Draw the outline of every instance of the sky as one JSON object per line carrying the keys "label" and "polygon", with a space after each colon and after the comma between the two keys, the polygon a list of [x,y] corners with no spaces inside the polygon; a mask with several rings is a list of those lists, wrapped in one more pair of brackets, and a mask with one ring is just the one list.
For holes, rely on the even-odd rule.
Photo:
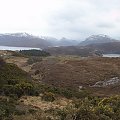
{"label": "sky", "polygon": [[116,39],[120,39],[120,0],[0,0],[0,33],[7,33],[26,32],[34,35],[45,36],[49,36],[59,38],[65,37],[71,39],[76,39],[81,40],[91,35],[101,34],[105,34],[110,36],[111,37]]}

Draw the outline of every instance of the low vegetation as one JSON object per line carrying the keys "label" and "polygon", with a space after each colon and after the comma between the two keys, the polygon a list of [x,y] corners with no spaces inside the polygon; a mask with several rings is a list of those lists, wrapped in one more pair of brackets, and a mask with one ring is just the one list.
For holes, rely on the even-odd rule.
{"label": "low vegetation", "polygon": [[85,47],[81,46],[83,47],[77,46],[63,46],[59,47],[49,47],[45,49],[44,50],[48,52],[52,55],[77,55],[82,57],[95,56],[102,56],[101,51],[94,49],[96,48],[89,47]]}
{"label": "low vegetation", "polygon": [[84,58],[80,57],[76,59],[77,58],[68,58],[63,56],[61,57],[51,57],[43,59],[44,60],[35,64],[31,67],[30,74],[37,80],[39,80],[46,84],[56,86],[56,87],[73,88],[79,89],[79,86],[81,86],[84,88],[88,88],[90,92],[91,91],[95,93],[95,94],[99,92],[99,96],[100,94],[102,95],[119,94],[120,92],[120,85],[119,83],[115,85],[111,85],[107,87],[97,88],[93,88],[89,86],[93,86],[96,82],[103,81],[108,81],[113,78],[118,77],[116,78],[120,79],[120,58],[104,58],[100,57],[96,58]]}
{"label": "low vegetation", "polygon": [[[63,107],[61,106],[52,107],[52,106],[46,109],[39,108],[39,104],[37,103],[35,107],[34,104],[36,103],[34,103],[30,105],[28,104],[27,106],[23,104],[24,103],[24,99],[23,99],[23,103],[20,103],[19,104],[15,101],[9,98],[9,101],[7,100],[8,98],[4,98],[0,99],[0,119],[3,120],[22,120],[20,119],[29,120],[69,120],[109,120],[119,120],[120,118],[120,96],[113,96],[111,97],[104,98],[92,97],[86,97],[83,99],[74,99]],[[47,101],[48,105],[52,103],[48,101]],[[15,107],[16,105],[17,103],[17,107]],[[19,108],[23,107],[22,108],[22,109]],[[41,103],[44,104],[46,103]],[[38,102],[37,100],[36,102]],[[37,106],[38,104],[38,108]]]}
{"label": "low vegetation", "polygon": [[21,57],[45,57],[50,56],[50,53],[43,50],[40,50],[32,49],[30,50],[26,50],[14,51],[12,52],[12,56]]}
{"label": "low vegetation", "polygon": [[[97,88],[87,88],[87,86],[93,82],[95,82],[101,78],[107,79],[115,76],[119,77],[119,73],[120,59],[114,58],[109,59],[105,58],[83,59],[79,57],[77,58],[71,59],[71,56],[64,59],[60,57],[56,60],[50,57],[41,60],[41,57],[31,57],[28,59],[28,63],[31,64],[35,63],[32,68],[35,75],[41,75],[41,73],[45,75],[43,81],[34,80],[28,73],[22,70],[15,65],[11,63],[7,63],[0,57],[0,120],[120,120],[120,96],[117,92],[118,95],[111,95],[107,96],[107,93],[104,88],[102,88],[104,92],[106,92],[103,96],[99,95],[95,95],[91,89],[94,89],[95,92],[97,92]],[[119,93],[119,85],[110,88],[106,88],[112,92],[117,90]],[[83,84],[82,88],[77,87],[75,86],[80,84],[75,80],[79,80],[77,78],[84,81],[79,81]],[[89,78],[94,78],[90,82]],[[68,76],[71,79],[67,79]],[[45,81],[51,79],[51,81]],[[102,90],[99,88],[100,92]],[[49,70],[49,75],[48,73]],[[69,80],[74,80],[72,81]]]}
{"label": "low vegetation", "polygon": [[29,65],[37,62],[41,62],[42,61],[42,57],[37,57],[33,56],[35,57],[29,57],[29,60],[28,58],[27,62]]}
{"label": "low vegetation", "polygon": [[42,56],[43,57],[50,56],[50,53],[42,50],[38,50],[32,49],[34,50],[21,50],[18,52],[26,56]]}
{"label": "low vegetation", "polygon": [[32,83],[32,78],[27,74],[29,73],[27,73],[16,66],[17,65],[5,63],[4,60],[1,59],[0,62],[1,66],[0,67],[0,94],[3,95],[17,95],[19,97],[22,95],[26,95],[24,94],[30,95],[34,94],[34,87]]}

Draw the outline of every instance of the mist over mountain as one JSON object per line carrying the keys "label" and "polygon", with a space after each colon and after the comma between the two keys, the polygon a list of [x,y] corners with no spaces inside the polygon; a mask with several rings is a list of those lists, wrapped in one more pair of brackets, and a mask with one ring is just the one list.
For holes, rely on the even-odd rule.
{"label": "mist over mountain", "polygon": [[51,42],[52,46],[74,46],[78,45],[80,41],[78,40],[68,39],[64,37],[63,37],[60,39],[59,39],[52,37],[41,36],[40,38],[41,38],[50,42]]}
{"label": "mist over mountain", "polygon": [[74,40],[68,39],[63,37],[63,38],[58,41],[57,42],[58,46],[75,46],[80,42],[78,40]]}

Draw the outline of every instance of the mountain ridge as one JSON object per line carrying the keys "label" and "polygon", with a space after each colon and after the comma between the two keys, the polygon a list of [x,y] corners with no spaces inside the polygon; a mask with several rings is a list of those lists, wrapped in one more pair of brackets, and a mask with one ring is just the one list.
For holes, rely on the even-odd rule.
{"label": "mountain ridge", "polygon": [[112,38],[106,35],[102,34],[97,34],[99,35],[94,35],[90,36],[83,41],[79,43],[79,46],[84,46],[92,44],[98,44],[103,43],[116,42],[120,42],[120,41]]}
{"label": "mountain ridge", "polygon": [[28,47],[41,48],[43,49],[44,48],[52,45],[50,42],[40,38],[36,36],[30,35],[32,34],[24,33],[7,33],[5,34],[0,34],[0,45],[2,46],[6,46],[21,47]]}
{"label": "mountain ridge", "polygon": [[25,32],[21,33],[23,32],[20,33],[10,33],[0,34],[0,45],[5,46],[21,47],[32,47],[36,48],[35,47],[44,49],[44,48],[48,47],[59,46],[66,46],[77,45],[79,42],[80,41],[68,39],[63,37],[64,38],[59,39],[53,38],[55,37],[39,36],[35,36],[31,34],[29,34]]}

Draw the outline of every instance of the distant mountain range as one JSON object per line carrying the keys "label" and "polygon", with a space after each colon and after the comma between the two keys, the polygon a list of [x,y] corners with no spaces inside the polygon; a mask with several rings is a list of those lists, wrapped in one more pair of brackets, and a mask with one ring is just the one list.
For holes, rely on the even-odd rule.
{"label": "distant mountain range", "polygon": [[50,42],[51,42],[52,46],[75,46],[79,44],[79,40],[76,40],[68,39],[64,37],[60,39],[58,39],[51,37],[41,36],[41,38]]}
{"label": "distant mountain range", "polygon": [[40,36],[34,36],[27,33],[15,33],[11,34],[7,33],[9,34],[0,34],[0,45],[3,46],[8,46],[21,47],[25,47],[40,48],[45,50],[55,55],[60,54],[74,55],[89,56],[94,55],[100,53],[119,53],[120,55],[120,41],[109,37],[110,36],[99,34],[101,35],[93,35],[85,39],[84,41],[80,42],[77,40],[72,40],[65,38],[60,39],[60,40],[53,37],[48,37],[44,36],[38,37]]}
{"label": "distant mountain range", "polygon": [[71,40],[64,38],[63,38],[59,40],[55,38],[51,37],[41,36],[42,37],[36,36],[34,36],[27,33],[11,33],[13,34],[7,33],[9,34],[0,34],[0,45],[3,46],[7,46],[22,47],[29,47],[38,48],[42,48],[42,49],[44,48],[56,46],[67,46],[76,45],[80,42],[76,40]]}
{"label": "distant mountain range", "polygon": [[93,49],[99,51],[104,54],[120,54],[120,41],[118,40],[113,39],[106,35],[93,35],[89,37],[84,41],[79,44],[79,46],[84,46],[90,49],[92,48]]}
{"label": "distant mountain range", "polygon": [[52,46],[51,43],[45,40],[35,36],[25,33],[15,33],[13,34],[0,34],[0,45],[3,46],[7,46],[22,47],[33,47],[36,48],[34,47],[41,48],[46,48],[44,47]]}

